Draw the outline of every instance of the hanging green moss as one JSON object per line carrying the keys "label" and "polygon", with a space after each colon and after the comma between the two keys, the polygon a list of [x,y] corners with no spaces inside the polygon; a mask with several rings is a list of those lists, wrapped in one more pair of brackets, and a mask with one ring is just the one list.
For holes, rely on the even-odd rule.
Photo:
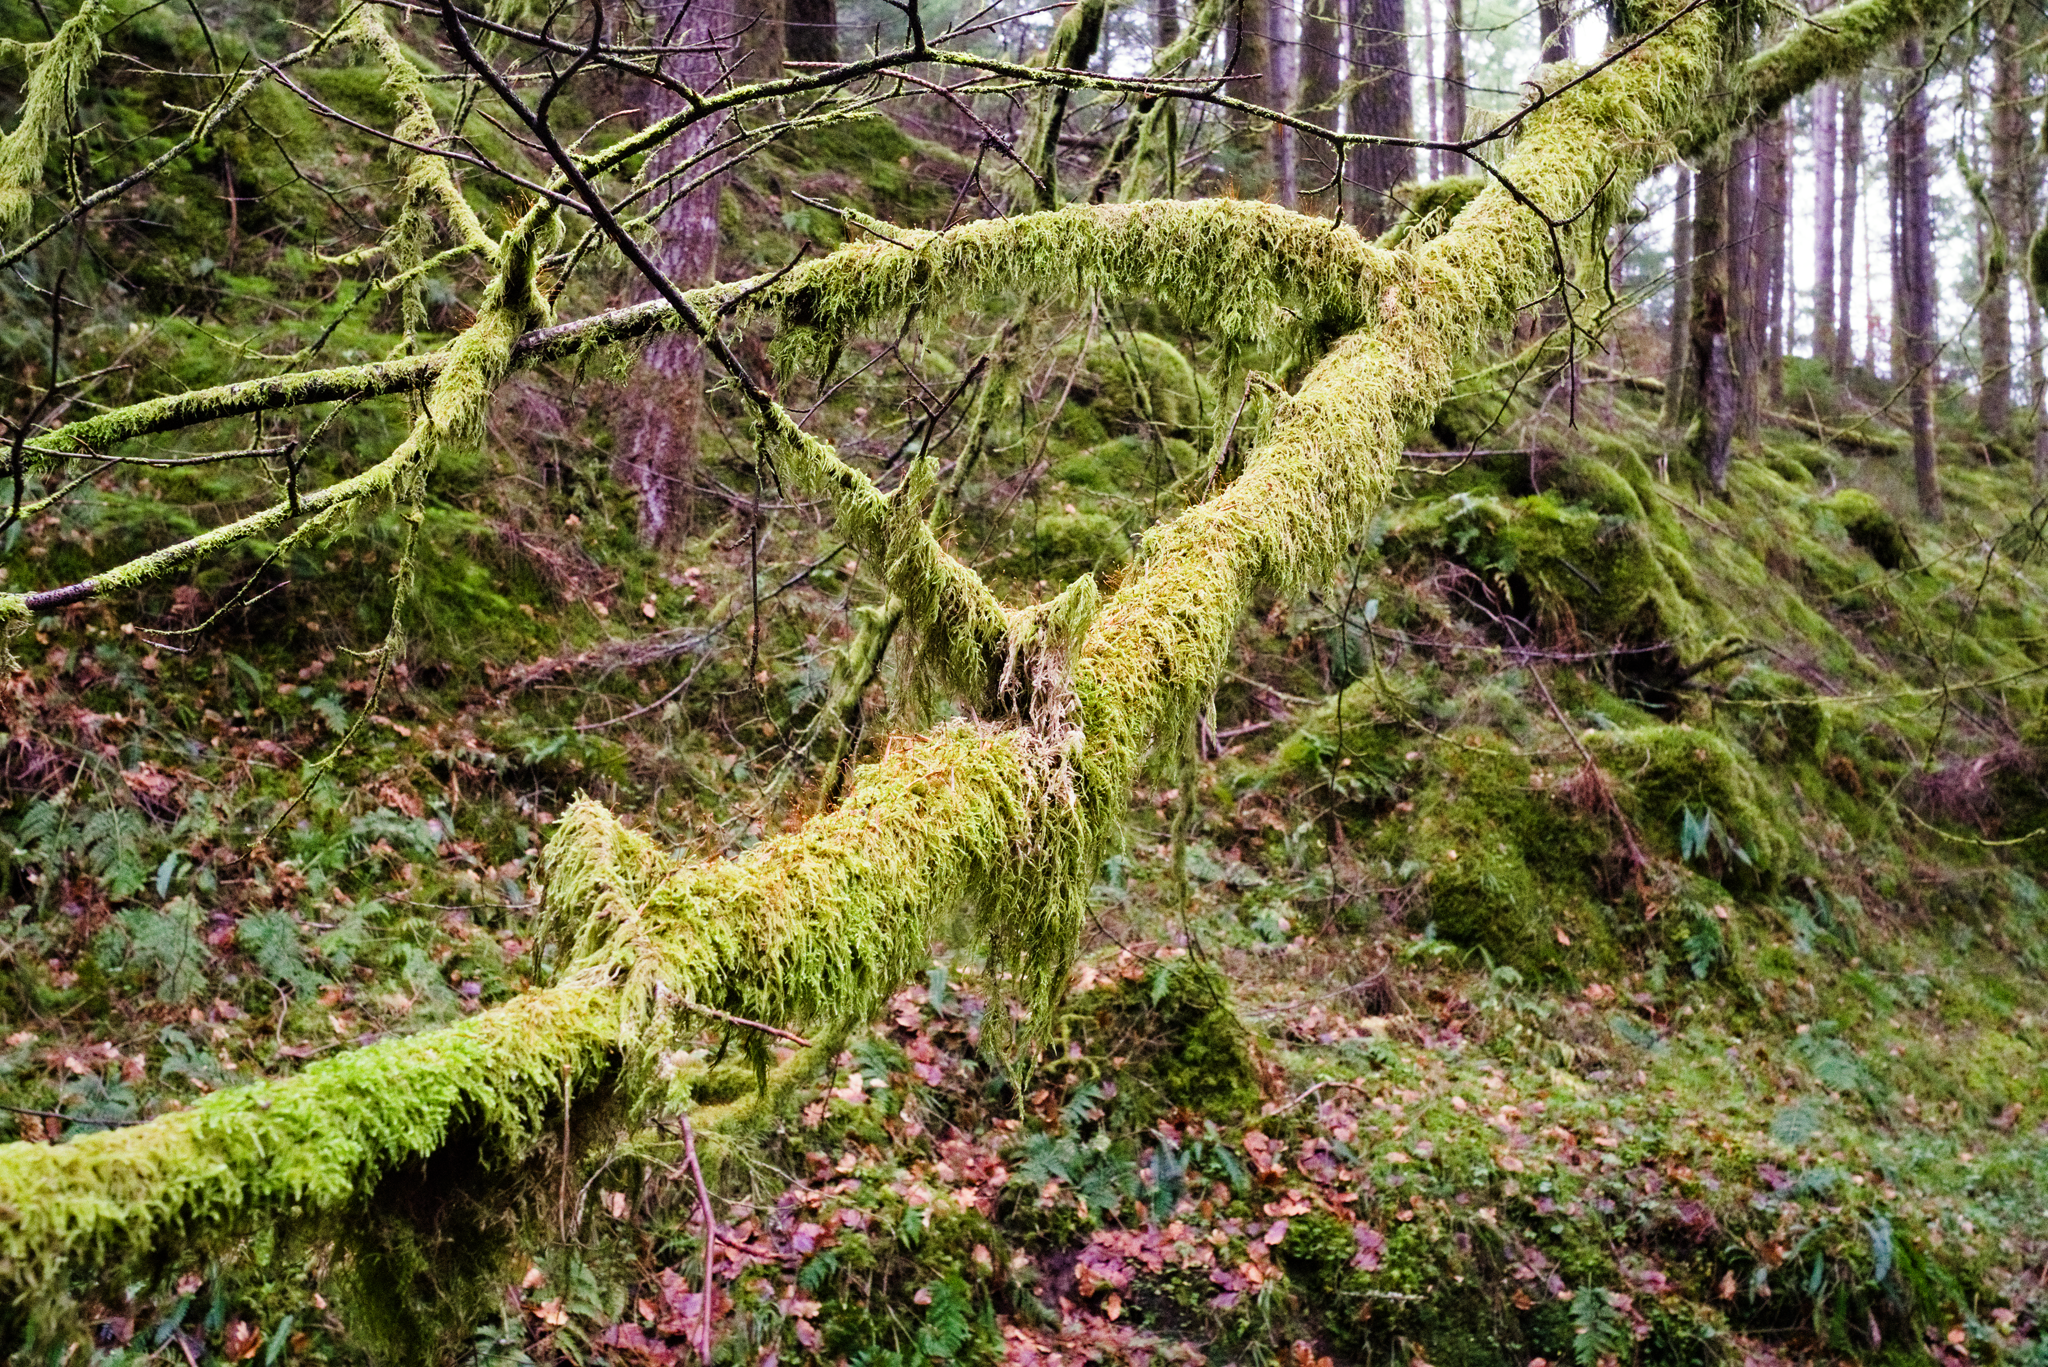
{"label": "hanging green moss", "polygon": [[87,0],[48,42],[35,49],[34,65],[22,93],[22,103],[15,128],[0,140],[0,231],[12,232],[26,223],[52,147],[65,135],[86,77],[102,55],[98,27],[106,9],[100,0]]}

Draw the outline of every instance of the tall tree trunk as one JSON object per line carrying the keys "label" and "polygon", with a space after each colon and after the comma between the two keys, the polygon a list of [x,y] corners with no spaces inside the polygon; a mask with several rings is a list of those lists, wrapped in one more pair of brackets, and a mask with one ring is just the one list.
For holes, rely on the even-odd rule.
{"label": "tall tree trunk", "polygon": [[[1228,34],[1230,55],[1227,72],[1234,78],[1227,89],[1242,100],[1269,108],[1272,104],[1272,52],[1269,39],[1269,0],[1234,0]],[[1260,199],[1269,194],[1273,181],[1270,123],[1236,112],[1231,113],[1230,174],[1240,199]]]}
{"label": "tall tree trunk", "polygon": [[[1352,91],[1349,122],[1350,131],[1400,137],[1412,136],[1412,111],[1404,0],[1349,0]],[[1395,214],[1388,194],[1398,185],[1414,177],[1413,152],[1405,147],[1366,144],[1353,147],[1349,177],[1353,185],[1352,222],[1369,237],[1383,231]]]}
{"label": "tall tree trunk", "polygon": [[730,78],[735,85],[779,79],[784,73],[786,50],[785,0],[751,0],[736,24],[730,16],[722,21],[727,32],[737,28]]}
{"label": "tall tree trunk", "polygon": [[1667,426],[1676,425],[1685,409],[1685,389],[1689,372],[1686,363],[1691,312],[1691,287],[1693,272],[1693,175],[1690,167],[1681,162],[1677,169],[1672,256],[1672,293],[1665,398],[1662,419]]}
{"label": "tall tree trunk", "polygon": [[[1063,87],[1051,91],[1034,126],[1028,157],[1038,180],[1029,189],[1037,209],[1052,210],[1062,201],[1059,185],[1059,141],[1071,93]],[[1086,70],[1092,62],[1099,46],[1107,10],[1106,0],[1077,0],[1056,26],[1043,61],[1048,69]]]}
{"label": "tall tree trunk", "polygon": [[1757,305],[1762,263],[1758,246],[1762,216],[1757,202],[1759,150],[1756,134],[1740,139],[1732,146],[1723,199],[1727,326],[1733,402],[1735,435],[1748,440],[1756,434],[1758,414],[1757,383],[1762,365]]}
{"label": "tall tree trunk", "polygon": [[2014,245],[2025,242],[2021,181],[2028,132],[2026,79],[2021,65],[2021,45],[2016,4],[2009,0],[1994,10],[1993,81],[1989,121],[1990,149],[1988,248],[1984,273],[1984,296],[1978,312],[1981,367],[1978,419],[1993,439],[2008,436],[2012,423],[2011,261]]}
{"label": "tall tree trunk", "polygon": [[1691,445],[1717,493],[1726,494],[1735,420],[1735,379],[1731,351],[1730,263],[1740,254],[1730,250],[1728,207],[1734,185],[1732,150],[1723,146],[1701,157],[1694,186],[1693,229],[1694,263],[1689,333],[1689,378],[1686,388],[1687,415],[1698,417]]}
{"label": "tall tree trunk", "polygon": [[1828,365],[1835,352],[1836,283],[1836,171],[1839,92],[1834,82],[1824,82],[1813,91],[1813,118],[1812,137],[1816,174],[1816,198],[1813,211],[1815,238],[1815,279],[1813,293],[1812,356]]}
{"label": "tall tree trunk", "polygon": [[839,60],[837,0],[785,0],[784,25],[786,59],[793,63],[809,62],[834,63]]}
{"label": "tall tree trunk", "polygon": [[1916,31],[1901,43],[1901,104],[1894,114],[1891,134],[1895,213],[1895,354],[1900,371],[1897,381],[1906,385],[1910,411],[1916,488],[1921,514],[1932,521],[1942,516],[1942,498],[1937,475],[1933,423],[1935,283],[1932,244],[1933,235],[1927,101],[1920,71],[1925,59],[1923,38]]}
{"label": "tall tree trunk", "polygon": [[[622,392],[616,437],[615,474],[637,494],[639,539],[649,546],[668,547],[686,531],[681,518],[687,473],[695,463],[705,364],[701,343],[678,330],[659,335],[644,347],[635,378]],[[713,280],[719,242],[718,206],[723,177],[718,177],[669,203],[658,218],[651,259],[667,278],[685,289]],[[716,45],[722,20],[707,6],[682,0],[665,0],[651,10],[655,30],[684,51],[668,58],[668,71],[695,91],[708,92],[718,83],[725,54]],[[716,143],[722,120],[705,118],[654,150],[643,174],[651,180],[698,157]],[[644,95],[645,119],[651,123],[683,109],[683,100],[666,88],[649,84]]]}
{"label": "tall tree trunk", "polygon": [[1540,37],[1540,60],[1546,64],[1568,60],[1571,54],[1571,34],[1564,0],[1538,0],[1538,10]]}
{"label": "tall tree trunk", "polygon": [[[1460,141],[1465,137],[1468,118],[1468,91],[1464,57],[1462,0],[1445,0],[1445,29],[1443,75],[1443,137],[1445,141]],[[1460,157],[1445,151],[1440,157],[1439,176],[1455,174],[1460,170]]]}
{"label": "tall tree trunk", "polygon": [[[1321,128],[1336,130],[1341,79],[1341,45],[1339,0],[1302,0],[1297,68],[1296,115]],[[1331,144],[1303,133],[1295,139],[1297,191],[1302,211],[1316,215],[1328,212],[1336,200],[1342,164],[1339,150]]]}
{"label": "tall tree trunk", "polygon": [[[1292,21],[1298,30],[1299,14],[1286,3],[1271,3],[1268,7],[1268,48],[1271,59],[1271,74],[1267,86],[1267,107],[1282,111],[1291,107],[1298,78],[1299,47],[1297,33],[1288,31]],[[1273,169],[1276,201],[1285,207],[1296,208],[1298,193],[1296,177],[1296,134],[1294,128],[1275,120],[1270,127],[1270,163]]]}
{"label": "tall tree trunk", "polygon": [[1836,321],[1833,330],[1833,353],[1827,358],[1834,378],[1844,378],[1853,364],[1855,251],[1859,192],[1863,154],[1863,89],[1860,77],[1849,79],[1840,86],[1838,183],[1839,195],[1835,248],[1839,266],[1837,277]]}
{"label": "tall tree trunk", "polygon": [[1790,197],[1789,132],[1786,120],[1779,118],[1766,127],[1760,168],[1759,205],[1763,220],[1761,238],[1763,287],[1760,293],[1763,373],[1761,392],[1775,406],[1782,406],[1784,394],[1783,369],[1787,335],[1788,215]]}

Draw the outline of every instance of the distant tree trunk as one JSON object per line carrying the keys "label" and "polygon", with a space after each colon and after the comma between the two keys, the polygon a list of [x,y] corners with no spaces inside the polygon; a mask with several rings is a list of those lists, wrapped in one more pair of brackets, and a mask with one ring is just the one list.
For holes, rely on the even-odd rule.
{"label": "distant tree trunk", "polygon": [[2011,298],[2010,269],[2014,247],[2026,243],[2021,184],[2028,132],[2026,79],[2022,69],[2021,44],[2016,6],[2009,0],[1994,11],[1993,76],[1990,117],[1990,169],[1987,188],[1990,217],[1984,276],[1984,296],[1978,312],[1981,361],[1978,417],[1986,432],[1996,439],[2009,435],[2012,422]]}
{"label": "distant tree trunk", "polygon": [[[1029,189],[1037,209],[1051,210],[1062,202],[1059,183],[1059,142],[1071,93],[1063,87],[1055,89],[1044,103],[1034,125],[1028,152],[1030,164],[1038,179]],[[1057,23],[1043,61],[1048,69],[1087,70],[1097,52],[1107,11],[1107,0],[1078,0]]]}
{"label": "distant tree trunk", "polygon": [[1538,10],[1540,37],[1540,60],[1546,64],[1568,60],[1571,54],[1571,35],[1565,7],[1565,0],[1538,0]]}
{"label": "distant tree trunk", "polygon": [[783,74],[786,55],[785,0],[750,0],[737,24],[729,17],[719,21],[727,32],[737,28],[731,78],[735,85],[779,79]]}
{"label": "distant tree trunk", "polygon": [[839,58],[837,0],[785,0],[784,26],[786,59],[791,63],[806,62],[835,63]]}
{"label": "distant tree trunk", "polygon": [[1922,516],[1934,521],[1942,516],[1942,497],[1937,477],[1933,422],[1935,282],[1927,101],[1919,70],[1924,63],[1924,41],[1916,31],[1901,43],[1902,102],[1892,122],[1890,163],[1893,171],[1895,287],[1894,311],[1898,381],[1908,387],[1917,498]]}
{"label": "distant tree trunk", "polygon": [[[1230,56],[1228,66],[1229,92],[1251,103],[1270,107],[1272,102],[1272,56],[1269,38],[1269,0],[1234,0],[1228,33]],[[1230,149],[1232,153],[1230,171],[1239,198],[1262,199],[1270,192],[1273,180],[1270,124],[1240,113],[1231,114]]]}
{"label": "distant tree trunk", "polygon": [[[1351,131],[1407,138],[1412,133],[1412,111],[1404,0],[1350,0],[1352,90],[1349,124]],[[1394,215],[1389,192],[1415,175],[1411,148],[1367,144],[1353,147],[1349,175],[1354,187],[1352,214],[1354,224],[1370,238],[1386,228]]]}
{"label": "distant tree trunk", "polygon": [[1726,495],[1735,419],[1735,380],[1730,341],[1730,267],[1739,253],[1730,250],[1728,207],[1734,182],[1731,149],[1717,148],[1701,158],[1694,187],[1693,224],[1694,265],[1689,330],[1689,380],[1686,387],[1687,409],[1698,421],[1692,436],[1693,453],[1702,462],[1715,492]]}
{"label": "distant tree trunk", "polygon": [[1689,374],[1686,362],[1691,311],[1691,286],[1693,271],[1693,178],[1691,168],[1680,162],[1677,171],[1677,186],[1674,204],[1674,227],[1672,257],[1672,297],[1663,420],[1666,425],[1676,425],[1685,409],[1685,390]]}
{"label": "distant tree trunk", "polygon": [[[1271,72],[1267,87],[1267,107],[1279,110],[1289,109],[1293,104],[1299,56],[1296,34],[1288,30],[1290,18],[1298,20],[1298,13],[1289,4],[1273,3],[1268,6],[1268,49],[1271,56]],[[1298,192],[1296,177],[1296,131],[1289,125],[1276,121],[1270,125],[1270,163],[1273,169],[1277,202],[1288,208],[1296,207]]]}
{"label": "distant tree trunk", "polygon": [[1853,364],[1855,251],[1860,177],[1863,155],[1863,99],[1861,78],[1848,79],[1840,88],[1838,184],[1839,212],[1835,244],[1838,263],[1836,317],[1833,333],[1834,350],[1828,358],[1832,375],[1838,379],[1845,377]]}
{"label": "distant tree trunk", "polygon": [[[680,516],[686,476],[697,457],[696,430],[703,401],[704,355],[699,341],[679,331],[661,334],[644,347],[635,378],[622,392],[616,436],[615,473],[638,497],[638,534],[645,545],[671,547],[685,532]],[[675,284],[689,289],[713,280],[719,242],[718,209],[722,178],[716,178],[668,204],[659,215],[652,257],[657,267]],[[666,0],[651,10],[655,30],[686,51],[668,58],[668,72],[697,91],[709,91],[720,81],[722,54],[713,47],[723,21],[707,7],[682,0]],[[696,158],[717,141],[720,119],[703,119],[652,152],[644,175],[650,180]],[[646,122],[652,123],[684,108],[679,96],[651,83],[643,96]]]}
{"label": "distant tree trunk", "polygon": [[1178,38],[1181,30],[1178,8],[1176,0],[1154,0],[1153,10],[1156,43],[1159,48],[1165,48]]}
{"label": "distant tree trunk", "polygon": [[[1468,93],[1464,54],[1462,0],[1445,0],[1445,34],[1443,76],[1443,140],[1460,141],[1465,137],[1468,118]],[[1460,169],[1460,157],[1445,151],[1440,157],[1438,176],[1456,174]]]}
{"label": "distant tree trunk", "polygon": [[1753,290],[1749,318],[1755,345],[1756,376],[1746,416],[1747,431],[1754,436],[1764,401],[1779,403],[1783,397],[1784,312],[1789,165],[1786,124],[1782,118],[1765,125],[1758,133],[1754,171],[1754,213],[1751,252]]}
{"label": "distant tree trunk", "polygon": [[[2048,362],[2044,362],[2043,310],[2030,294],[2026,301],[2030,417],[2033,427],[2032,450],[2032,475],[2036,487],[2048,479]],[[2020,242],[2030,243],[2041,222],[2042,201],[2037,187],[2041,171],[2041,149],[2030,139],[2023,139],[2021,147],[2022,162],[2020,210],[2023,235],[2014,239],[2015,253]]]}
{"label": "distant tree trunk", "polygon": [[1721,254],[1725,256],[1727,331],[1734,415],[1734,434],[1747,440],[1757,431],[1757,387],[1761,357],[1758,301],[1762,263],[1758,247],[1761,214],[1757,200],[1759,149],[1756,135],[1738,139],[1732,146],[1723,199],[1724,236]]}
{"label": "distant tree trunk", "polygon": [[1839,92],[1833,82],[1823,82],[1814,89],[1812,138],[1816,173],[1816,198],[1813,211],[1815,238],[1815,280],[1813,292],[1812,355],[1824,364],[1830,363],[1835,351],[1836,279],[1836,171]]}
{"label": "distant tree trunk", "polygon": [[[1318,127],[1334,130],[1338,124],[1338,103],[1341,85],[1341,49],[1339,0],[1302,0],[1298,53],[1296,113]],[[1338,148],[1304,133],[1295,139],[1297,191],[1302,211],[1314,214],[1328,213],[1338,196],[1337,179],[1343,167]]]}

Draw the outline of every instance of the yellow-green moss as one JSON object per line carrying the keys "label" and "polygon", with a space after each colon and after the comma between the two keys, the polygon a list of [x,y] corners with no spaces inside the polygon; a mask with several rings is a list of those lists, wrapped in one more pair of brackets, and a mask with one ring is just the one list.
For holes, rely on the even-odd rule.
{"label": "yellow-green moss", "polygon": [[101,0],[87,0],[50,40],[36,48],[33,68],[24,88],[16,127],[0,140],[0,231],[13,231],[27,221],[52,146],[65,135],[85,78],[102,55],[98,27],[106,9]]}

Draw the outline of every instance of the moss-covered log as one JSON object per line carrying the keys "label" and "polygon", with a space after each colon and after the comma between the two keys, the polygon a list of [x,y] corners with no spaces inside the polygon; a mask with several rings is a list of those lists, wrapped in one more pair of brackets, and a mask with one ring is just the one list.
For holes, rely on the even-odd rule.
{"label": "moss-covered log", "polygon": [[[537,1119],[564,1094],[606,1089],[637,1114],[668,1096],[639,1065],[689,1001],[780,1026],[861,1017],[922,962],[931,936],[962,910],[1027,1005],[1043,1006],[1062,990],[1088,886],[1143,758],[1216,686],[1247,603],[1260,588],[1298,589],[1326,571],[1388,492],[1408,422],[1432,410],[1448,390],[1453,359],[1554,284],[1554,265],[1604,229],[1632,186],[1693,135],[1724,46],[1716,12],[1695,7],[1608,69],[1532,113],[1492,183],[1438,236],[1411,254],[1367,246],[1345,230],[1265,206],[1211,202],[1070,211],[854,247],[791,274],[757,301],[785,320],[784,354],[802,362],[901,310],[1023,287],[1151,291],[1221,333],[1337,338],[1272,416],[1267,437],[1225,490],[1151,533],[1120,589],[1096,611],[1078,595],[1061,621],[1041,623],[1062,645],[1039,659],[1041,688],[1062,698],[1019,722],[949,724],[860,770],[846,804],[729,862],[675,862],[591,804],[574,809],[547,849],[548,909],[569,955],[562,983],[453,1028],[383,1045],[126,1130],[53,1146],[0,1148],[0,1275],[20,1293],[79,1270],[155,1262],[268,1223],[346,1214],[384,1174],[460,1132],[507,1161],[537,1143]],[[444,374],[436,395],[460,411],[511,362],[510,306],[458,391]],[[1915,18],[1900,5],[1863,0],[1849,46]],[[1822,44],[1838,24],[1830,14],[1795,41]]]}

